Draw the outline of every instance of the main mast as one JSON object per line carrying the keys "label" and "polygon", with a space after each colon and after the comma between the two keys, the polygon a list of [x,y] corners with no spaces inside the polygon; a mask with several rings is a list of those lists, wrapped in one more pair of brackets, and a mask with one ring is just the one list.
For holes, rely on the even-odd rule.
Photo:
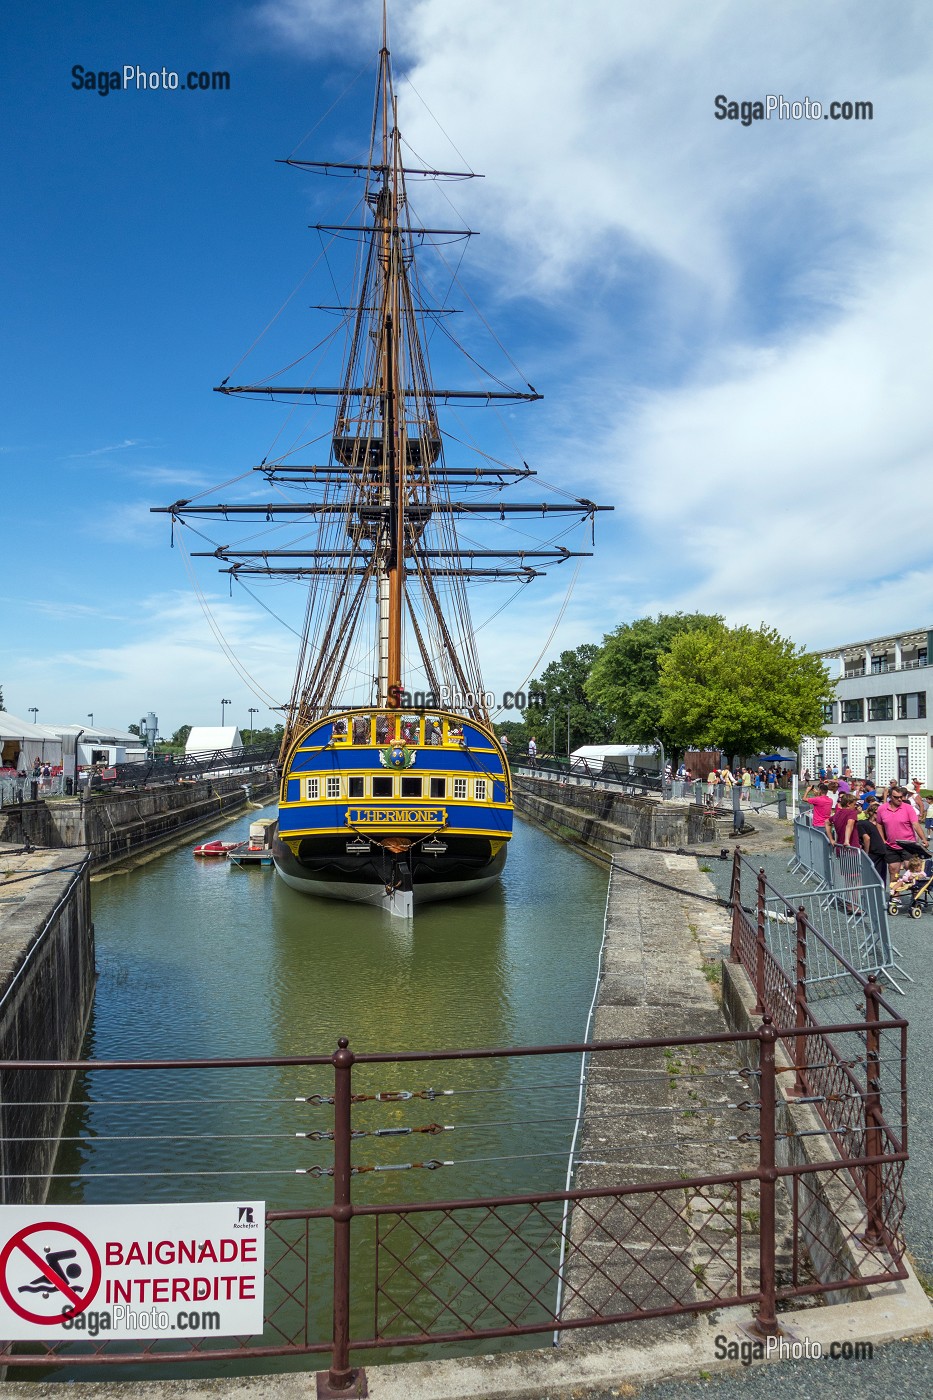
{"label": "main mast", "polygon": [[406,434],[404,386],[399,383],[402,360],[400,353],[400,285],[403,274],[399,253],[400,168],[397,114],[391,79],[391,70],[384,13],[381,59],[381,100],[383,185],[376,198],[376,216],[381,225],[381,257],[383,280],[380,327],[382,392],[383,501],[387,526],[378,564],[377,583],[379,620],[378,701],[382,706],[396,706],[402,687],[402,646],[405,560]]}
{"label": "main mast", "polygon": [[[160,509],[181,525],[210,516],[266,527],[228,545],[214,542],[206,553],[221,562],[232,583],[252,577],[303,580],[308,588],[301,647],[286,715],[284,753],[296,731],[344,703],[352,685],[364,704],[396,709],[406,688],[467,697],[455,706],[481,722],[488,720],[467,595],[468,581],[531,581],[553,565],[588,553],[565,546],[562,515],[593,521],[601,507],[584,498],[502,500],[502,488],[537,475],[525,462],[517,468],[481,452],[479,465],[448,464],[437,408],[513,405],[541,398],[533,386],[515,387],[486,370],[486,387],[438,387],[430,371],[426,330],[455,311],[435,304],[423,287],[415,254],[426,238],[472,238],[471,229],[413,227],[406,189],[407,180],[473,179],[474,171],[436,169],[403,161],[385,14],[367,155],[355,163],[290,157],[283,163],[312,173],[360,178],[365,184],[358,221],[310,226],[333,239],[360,240],[355,272],[356,298],[344,305],[318,309],[345,313],[342,374],[322,383],[293,381],[289,367],[248,383],[221,382],[217,393],[320,406],[337,400],[328,461],[297,465],[290,452],[254,467],[278,493],[264,502],[181,500]],[[456,524],[461,517],[499,522],[499,532],[518,516],[555,518],[541,541],[523,531],[504,546],[495,540],[460,542]]]}

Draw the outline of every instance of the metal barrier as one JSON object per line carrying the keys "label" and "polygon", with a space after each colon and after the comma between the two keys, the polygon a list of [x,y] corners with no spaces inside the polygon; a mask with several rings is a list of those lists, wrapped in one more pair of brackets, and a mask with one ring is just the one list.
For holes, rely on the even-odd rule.
{"label": "metal barrier", "polygon": [[[758,985],[770,1017],[748,1032],[484,1050],[354,1054],[343,1037],[332,1056],[195,1061],[9,1061],[0,1063],[5,1187],[30,1179],[31,1102],[48,1109],[48,1071],[78,1070],[87,1099],[76,1107],[111,1114],[108,1135],[98,1135],[78,1116],[97,1152],[115,1143],[121,1171],[87,1171],[81,1134],[67,1139],[75,1166],[58,1174],[74,1186],[90,1177],[96,1203],[130,1191],[164,1200],[177,1177],[234,1177],[240,1190],[284,1176],[308,1194],[330,1182],[332,1196],[322,1204],[268,1210],[264,1332],[260,1336],[108,1342],[102,1335],[3,1345],[3,1365],[24,1368],[330,1355],[329,1386],[350,1393],[360,1380],[351,1355],[413,1346],[472,1343],[749,1305],[756,1306],[759,1332],[774,1335],[778,1304],[806,1295],[841,1291],[905,1277],[901,1179],[906,1158],[905,1021],[893,1016],[873,982],[862,982],[866,1010],[844,1026],[820,1025],[807,1005],[805,976],[794,987],[767,950]],[[522,1133],[523,1156],[553,1156],[554,1091],[578,1086],[554,1081],[552,1062],[583,1055],[617,1080],[650,1074],[667,1087],[678,1051],[688,1094],[666,1121],[694,1123],[699,1102],[707,1125],[728,1110],[753,1123],[730,1140],[749,1143],[752,1165],[734,1171],[632,1184],[619,1177],[601,1186],[404,1201],[385,1199],[386,1171],[429,1172],[502,1159],[472,1156],[385,1160],[415,1141],[502,1126],[472,1109],[479,1091],[509,1095],[508,1126]],[[791,1138],[778,1114],[776,1041],[790,1048],[807,1101],[822,1117],[826,1154],[815,1162],[792,1161]],[[218,1170],[186,1172],[175,1150],[190,1123],[199,1137],[218,1137]],[[778,1277],[775,1192],[785,1179],[790,1203],[793,1268]],[[525,1088],[548,1095],[529,1119],[513,1111],[519,1063],[549,1066]],[[753,968],[765,936],[734,903],[733,947]],[[255,1104],[278,1105],[285,1131],[243,1130]],[[464,1087],[457,1074],[466,1062],[495,1071],[494,1088]],[[811,1206],[822,1179],[845,1210],[830,1222]],[[270,1087],[261,1098],[228,1076],[271,1071]],[[744,1068],[719,1069],[715,1053],[732,1046],[746,1058]],[[551,1135],[551,1151],[530,1152],[530,1131]],[[328,1300],[314,1299],[312,1284],[329,1267]],[[184,1094],[185,1072],[199,1076],[200,1098]],[[452,1122],[426,1121],[441,1099]],[[901,1075],[890,1070],[892,1036]],[[836,1049],[836,1031],[857,1047]],[[116,1075],[116,1091],[98,1088]],[[367,1161],[351,1160],[355,1143]],[[606,1117],[601,1094],[595,1116]],[[300,1151],[299,1163],[279,1160]]]}
{"label": "metal barrier", "polygon": [[860,972],[884,975],[897,991],[902,991],[894,975],[913,981],[900,962],[900,953],[891,941],[887,915],[887,897],[885,883],[862,847],[844,846],[832,843],[824,830],[799,817],[794,821],[794,853],[788,868],[805,882],[816,881],[815,892],[789,896],[804,903],[811,919],[832,944],[840,949]]}

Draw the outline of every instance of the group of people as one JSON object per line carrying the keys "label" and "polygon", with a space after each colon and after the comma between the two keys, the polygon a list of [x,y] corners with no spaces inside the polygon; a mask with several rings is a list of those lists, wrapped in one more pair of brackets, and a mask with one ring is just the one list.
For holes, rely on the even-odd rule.
{"label": "group of people", "polygon": [[[39,792],[48,791],[51,789],[51,783],[52,773],[49,763],[43,763],[38,757],[34,761],[32,772],[32,780],[39,782]],[[26,773],[20,773],[20,777],[25,777]]]}
{"label": "group of people", "polygon": [[[736,787],[741,788],[741,802],[750,803],[753,790],[757,795],[766,790],[771,791],[789,784],[791,775],[773,767],[766,769],[761,765],[755,770],[745,767],[738,768],[735,772],[726,767],[711,770],[706,779],[708,805],[716,805],[717,795],[720,801]],[[682,763],[677,773],[678,780],[692,781],[689,771]]]}
{"label": "group of people", "polygon": [[891,893],[897,893],[922,876],[933,836],[933,804],[923,797],[921,783],[915,778],[908,786],[893,781],[880,791],[870,779],[852,780],[848,769],[842,777],[830,776],[815,784],[808,782],[801,799],[811,807],[814,826],[821,827],[834,847],[860,847],[866,853],[882,879],[891,879]]}

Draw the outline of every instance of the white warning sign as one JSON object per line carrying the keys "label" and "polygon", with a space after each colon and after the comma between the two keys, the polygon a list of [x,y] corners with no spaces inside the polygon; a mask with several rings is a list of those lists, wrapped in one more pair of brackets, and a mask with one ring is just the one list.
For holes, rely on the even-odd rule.
{"label": "white warning sign", "polygon": [[262,1201],[217,1203],[54,1207],[0,1206],[0,1340],[104,1338],[215,1337],[262,1334],[263,1324],[265,1205]]}

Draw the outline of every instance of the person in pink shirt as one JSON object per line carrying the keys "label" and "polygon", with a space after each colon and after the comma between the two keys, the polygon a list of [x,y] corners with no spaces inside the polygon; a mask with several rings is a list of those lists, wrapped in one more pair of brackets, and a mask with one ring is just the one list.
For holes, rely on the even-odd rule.
{"label": "person in pink shirt", "polygon": [[802,800],[812,806],[813,825],[825,830],[827,821],[833,809],[833,802],[825,782],[820,782],[814,796],[807,795],[814,791],[812,784],[805,789]]}
{"label": "person in pink shirt", "polygon": [[[892,786],[888,799],[879,809],[877,820],[888,845],[895,848],[905,856],[912,855],[924,858],[930,853],[926,835],[922,827],[916,810],[911,803],[907,802],[900,787]],[[900,862],[890,866],[891,878],[895,878],[900,868]]]}
{"label": "person in pink shirt", "polygon": [[860,844],[856,829],[858,808],[854,798],[850,793],[840,793],[836,806],[833,810],[826,828],[827,834],[835,846],[856,846]]}

